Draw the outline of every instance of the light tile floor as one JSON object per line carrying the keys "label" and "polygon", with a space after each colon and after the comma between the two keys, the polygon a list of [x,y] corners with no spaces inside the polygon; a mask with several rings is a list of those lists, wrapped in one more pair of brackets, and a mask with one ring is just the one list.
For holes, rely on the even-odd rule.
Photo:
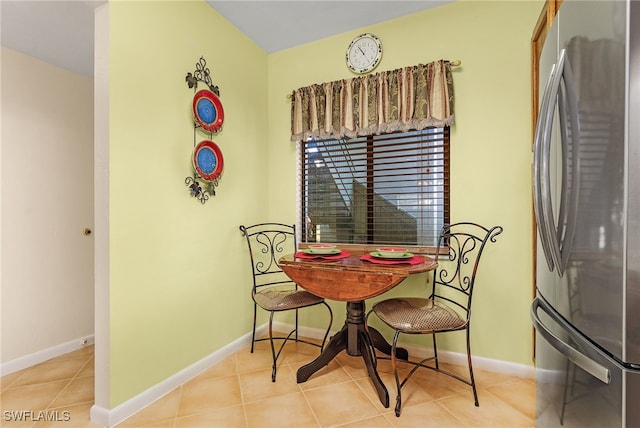
{"label": "light tile floor", "polygon": [[[475,369],[480,406],[475,408],[470,387],[446,376],[424,369],[419,370],[403,389],[403,407],[401,417],[395,417],[393,410],[395,402],[395,384],[389,360],[378,360],[379,372],[390,393],[390,408],[384,408],[378,400],[361,358],[348,356],[344,352],[304,383],[297,385],[295,374],[298,367],[316,357],[318,349],[304,344],[288,343],[283,352],[278,369],[277,382],[271,383],[271,357],[268,342],[259,342],[253,355],[247,349],[239,351],[121,423],[118,428],[128,428],[297,427],[535,427],[535,382],[531,379],[518,378]],[[89,421],[89,410],[93,403],[93,347],[88,347],[1,378],[1,427],[59,427],[64,428],[97,427]],[[6,412],[32,410],[33,417],[38,417],[41,410],[47,410],[47,416],[69,421],[12,421]],[[448,367],[452,370],[465,369],[460,367]]]}

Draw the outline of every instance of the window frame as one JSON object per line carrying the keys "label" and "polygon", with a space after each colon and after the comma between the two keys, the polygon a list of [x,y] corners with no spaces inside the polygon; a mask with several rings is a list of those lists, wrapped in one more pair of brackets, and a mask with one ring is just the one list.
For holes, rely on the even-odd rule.
{"label": "window frame", "polygon": [[[303,200],[306,193],[303,168],[305,164],[306,142],[297,143],[296,154],[296,221],[298,237],[298,245],[301,250],[316,242],[307,242],[304,233],[305,227],[303,215]],[[444,202],[442,212],[443,224],[450,224],[450,203],[451,199],[450,188],[450,173],[451,169],[450,154],[450,145],[451,133],[450,126],[436,126],[424,128],[428,129],[441,130],[442,135],[443,175],[443,187],[442,198]],[[319,242],[335,244],[355,254],[361,254],[373,251],[382,246],[401,246],[406,248],[413,253],[422,254],[435,254],[437,247],[437,241],[432,245],[416,245],[381,243],[377,244],[349,243],[338,242],[318,241]],[[369,139],[396,134],[400,135],[399,140],[405,134],[417,132],[415,130],[410,130],[406,132],[394,132],[374,135],[370,135],[360,138]],[[367,180],[373,177],[367,173]]]}

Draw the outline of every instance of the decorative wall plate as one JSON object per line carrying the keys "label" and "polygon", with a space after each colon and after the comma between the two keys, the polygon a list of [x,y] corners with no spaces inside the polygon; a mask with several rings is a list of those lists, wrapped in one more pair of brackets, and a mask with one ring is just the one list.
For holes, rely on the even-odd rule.
{"label": "decorative wall plate", "polygon": [[193,112],[195,120],[202,128],[210,132],[217,132],[222,126],[224,119],[224,113],[222,104],[217,96],[212,92],[208,90],[200,90],[194,95],[193,102]]}
{"label": "decorative wall plate", "polygon": [[222,153],[217,145],[213,141],[207,140],[202,141],[195,147],[193,155],[193,166],[198,176],[204,180],[211,182],[216,180],[221,175],[224,164]]}

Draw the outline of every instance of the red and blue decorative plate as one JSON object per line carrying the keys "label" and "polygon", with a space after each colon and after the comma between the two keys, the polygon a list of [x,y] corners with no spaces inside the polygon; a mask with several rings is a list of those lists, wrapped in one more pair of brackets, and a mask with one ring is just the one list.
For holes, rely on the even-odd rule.
{"label": "red and blue decorative plate", "polygon": [[196,123],[204,129],[210,132],[218,132],[222,126],[224,119],[224,112],[222,104],[217,96],[212,92],[208,90],[200,90],[195,95],[193,99],[193,112]]}
{"label": "red and blue decorative plate", "polygon": [[213,141],[207,140],[202,141],[195,147],[193,155],[193,166],[198,176],[204,180],[209,182],[214,181],[222,174],[224,163],[222,153],[217,145]]}

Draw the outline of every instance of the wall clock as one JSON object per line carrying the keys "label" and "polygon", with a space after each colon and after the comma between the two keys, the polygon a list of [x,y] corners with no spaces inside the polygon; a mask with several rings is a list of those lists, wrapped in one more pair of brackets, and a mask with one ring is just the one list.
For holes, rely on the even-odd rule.
{"label": "wall clock", "polygon": [[346,62],[349,69],[354,72],[360,74],[364,74],[370,72],[379,64],[382,54],[382,45],[379,38],[373,34],[369,33],[364,33],[354,38],[346,50]]}

